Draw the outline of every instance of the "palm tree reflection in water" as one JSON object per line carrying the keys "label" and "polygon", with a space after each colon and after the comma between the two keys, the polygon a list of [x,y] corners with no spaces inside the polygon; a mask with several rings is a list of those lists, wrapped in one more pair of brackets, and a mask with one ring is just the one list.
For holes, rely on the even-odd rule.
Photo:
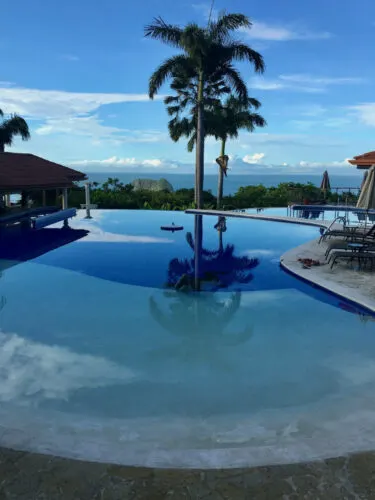
{"label": "palm tree reflection in water", "polygon": [[180,338],[181,344],[160,350],[160,355],[192,361],[200,361],[216,365],[221,369],[229,368],[226,347],[235,347],[248,341],[252,335],[252,327],[248,324],[236,331],[227,331],[227,327],[241,307],[241,292],[237,291],[227,294],[216,293],[220,289],[227,288],[235,283],[249,283],[253,277],[250,271],[259,264],[258,259],[234,256],[234,245],[223,245],[223,234],[226,230],[225,218],[220,217],[215,227],[219,234],[219,250],[210,251],[203,248],[203,239],[202,216],[195,216],[194,239],[191,233],[187,233],[186,238],[194,253],[193,259],[173,259],[169,264],[167,286],[175,289],[166,291],[163,296],[171,300],[165,312],[152,296],[149,300],[150,312],[154,320],[166,331]]}
{"label": "palm tree reflection in water", "polygon": [[253,279],[252,270],[260,264],[258,258],[250,258],[247,256],[235,256],[235,248],[233,244],[223,245],[223,233],[227,231],[225,217],[219,217],[214,229],[217,229],[219,236],[219,246],[217,250],[208,250],[203,247],[203,235],[202,216],[195,216],[195,217],[194,239],[190,232],[186,234],[186,239],[194,254],[192,259],[174,259],[170,262],[168,270],[168,287],[186,291],[192,290],[200,292],[204,287],[204,290],[214,292],[220,289],[227,288],[237,283],[242,284],[247,284]]}

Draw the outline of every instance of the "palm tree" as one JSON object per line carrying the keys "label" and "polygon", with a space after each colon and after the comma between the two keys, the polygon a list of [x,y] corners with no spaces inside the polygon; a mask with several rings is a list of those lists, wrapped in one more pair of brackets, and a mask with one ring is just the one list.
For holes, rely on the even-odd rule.
{"label": "palm tree", "polygon": [[184,72],[187,79],[197,85],[196,106],[197,122],[196,120],[197,138],[195,178],[195,203],[199,209],[202,204],[203,178],[204,174],[204,148],[205,136],[203,114],[204,116],[204,99],[206,94],[207,86],[220,80],[226,85],[230,86],[236,95],[244,99],[248,97],[246,84],[232,63],[236,61],[247,61],[251,63],[257,72],[264,72],[264,62],[262,56],[247,45],[234,39],[232,34],[240,28],[251,28],[251,23],[247,16],[235,14],[220,14],[216,21],[209,21],[208,26],[203,29],[194,23],[190,23],[183,28],[167,23],[161,18],[154,19],[153,23],[145,27],[145,36],[158,40],[182,51],[178,54],[169,58],[160,65],[150,77],[149,86],[149,95],[152,100],[166,80]]}
{"label": "palm tree", "polygon": [[213,292],[218,290],[227,288],[236,283],[245,284],[250,282],[253,278],[252,270],[260,264],[258,258],[251,258],[247,256],[235,256],[235,247],[231,244],[223,245],[221,233],[226,231],[225,218],[220,219],[215,226],[219,233],[219,248],[216,250],[208,250],[203,247],[203,235],[202,216],[197,215],[195,218],[194,238],[191,232],[186,233],[186,240],[193,252],[193,257],[190,259],[173,259],[169,262],[167,287],[178,290],[193,291],[200,292],[203,286],[204,290]]}
{"label": "palm tree", "polygon": [[[198,86],[197,82],[189,80],[185,72],[182,71],[175,75],[170,85],[171,89],[175,91],[175,94],[165,97],[164,102],[167,108],[168,115],[172,117],[168,124],[169,133],[171,138],[175,143],[183,137],[188,138],[187,148],[189,152],[193,152],[197,138],[197,106]],[[205,136],[210,135],[208,132],[207,121],[209,112],[220,106],[221,106],[221,96],[231,93],[231,88],[227,86],[223,80],[219,79],[218,81],[210,81],[206,86],[203,101],[203,105],[204,113],[203,117]]]}
{"label": "palm tree", "polygon": [[213,114],[210,120],[209,131],[210,135],[214,135],[216,139],[221,141],[221,149],[220,156],[215,160],[219,166],[218,179],[217,210],[221,208],[223,193],[223,188],[224,176],[227,176],[228,163],[229,159],[225,152],[226,144],[228,139],[237,138],[239,133],[240,129],[247,129],[250,133],[254,131],[255,127],[262,127],[266,126],[266,121],[260,114],[253,112],[252,108],[259,109],[261,104],[257,99],[251,98],[244,100],[240,99],[231,94],[222,105],[214,109]]}
{"label": "palm tree", "polygon": [[[229,95],[223,104],[218,97],[231,91],[223,82],[219,81],[214,83],[210,86],[209,95],[205,97],[204,118],[205,136],[214,136],[217,140],[221,140],[221,154],[216,160],[219,166],[217,208],[220,209],[223,195],[223,180],[227,173],[229,158],[224,152],[228,138],[237,138],[240,129],[244,128],[251,132],[257,127],[266,127],[266,120],[252,109],[258,110],[261,104],[257,99],[249,97],[243,100],[233,95]],[[194,95],[195,91],[192,84],[181,90],[183,83],[179,75],[171,84],[171,88],[176,91],[176,95],[165,97],[164,102],[167,106],[168,114],[173,116],[168,125],[171,138],[176,142],[183,136],[188,138],[187,148],[189,152],[193,150],[197,140],[196,117],[196,106],[194,106]],[[185,116],[181,117],[181,113],[191,104],[189,119]]]}
{"label": "palm tree", "polygon": [[[12,146],[13,142],[15,136],[19,136],[25,141],[30,138],[30,134],[28,125],[24,118],[18,115],[14,114],[9,117],[10,118],[4,119],[0,124],[0,153],[5,151],[5,146]],[[4,112],[0,109],[0,117],[4,117]]]}

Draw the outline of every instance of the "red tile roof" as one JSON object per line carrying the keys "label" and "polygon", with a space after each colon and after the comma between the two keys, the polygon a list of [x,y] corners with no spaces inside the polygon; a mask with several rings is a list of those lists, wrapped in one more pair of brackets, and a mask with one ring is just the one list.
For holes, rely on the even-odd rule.
{"label": "red tile roof", "polygon": [[350,164],[355,165],[360,168],[367,168],[373,165],[375,165],[375,151],[371,151],[358,156],[353,157],[355,158],[349,161]]}
{"label": "red tile roof", "polygon": [[22,189],[51,188],[60,188],[72,186],[74,181],[80,181],[85,179],[86,175],[80,172],[31,154],[15,153],[4,152],[6,153],[0,153],[0,190],[16,189],[18,190]]}

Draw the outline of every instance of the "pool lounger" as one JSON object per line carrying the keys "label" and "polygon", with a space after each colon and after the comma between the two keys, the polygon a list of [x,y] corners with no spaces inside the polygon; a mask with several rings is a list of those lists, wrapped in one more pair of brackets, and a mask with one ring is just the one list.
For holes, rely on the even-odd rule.
{"label": "pool lounger", "polygon": [[367,230],[365,228],[354,226],[356,227],[348,226],[342,229],[334,229],[325,231],[321,236],[319,240],[319,244],[323,241],[328,237],[336,236],[340,236],[348,238],[355,238],[357,237],[362,238],[375,237],[375,224]]}
{"label": "pool lounger", "polygon": [[47,215],[31,219],[31,227],[34,229],[40,229],[58,222],[62,221],[66,221],[70,218],[76,216],[76,208],[68,208],[70,209],[61,210],[52,214]]}
{"label": "pool lounger", "polygon": [[375,260],[375,251],[350,251],[340,250],[332,252],[328,260],[328,265],[332,260],[330,268],[331,266],[331,270],[336,263],[338,259],[342,259],[347,260],[350,262],[354,260],[358,260],[359,268],[362,262],[366,263],[369,262],[371,263],[371,267],[373,267]]}
{"label": "pool lounger", "polygon": [[354,238],[349,241],[347,239],[343,240],[334,240],[327,244],[325,255],[326,260],[331,252],[343,250],[354,250],[349,245],[355,243],[362,244],[363,248],[360,250],[367,251],[375,251],[375,241],[373,237],[369,239],[358,237],[359,238]]}

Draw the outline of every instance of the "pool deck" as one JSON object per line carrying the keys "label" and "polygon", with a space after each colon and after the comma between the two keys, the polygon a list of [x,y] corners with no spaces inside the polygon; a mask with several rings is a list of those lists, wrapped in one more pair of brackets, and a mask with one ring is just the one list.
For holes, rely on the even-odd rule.
{"label": "pool deck", "polygon": [[179,470],[130,467],[99,463],[92,463],[0,448],[0,499],[9,500],[190,500],[293,500],[301,499],[310,500],[363,500],[375,498],[375,453],[364,453],[302,464],[250,468],[246,469],[206,470]]}
{"label": "pool deck", "polygon": [[268,214],[250,214],[245,212],[214,210],[193,209],[189,209],[184,212],[188,214],[200,215],[223,216],[227,217],[240,218],[262,220],[278,222],[298,224],[302,225],[306,225],[326,228],[330,226],[332,221],[328,220],[319,220],[300,218],[285,216],[272,215]]}
{"label": "pool deck", "polygon": [[[331,269],[326,263],[325,255],[326,243],[319,244],[316,239],[286,252],[280,259],[281,266],[295,276],[311,284],[319,287],[344,299],[359,305],[375,314],[375,287],[374,272],[356,270],[350,265],[340,262]],[[245,213],[213,210],[199,210],[191,209],[186,213],[195,214],[223,216],[299,224],[327,228],[333,222],[329,220],[315,220],[264,214],[249,214]],[[304,269],[298,258],[309,258],[320,261],[322,266],[315,266],[309,269]],[[342,227],[339,223],[333,227]]]}
{"label": "pool deck", "polygon": [[[357,270],[350,264],[339,262],[332,268],[326,263],[325,254],[327,243],[323,242],[320,245],[317,239],[306,243],[296,248],[290,250],[281,256],[280,262],[282,267],[297,277],[315,285],[363,307],[375,314],[375,277],[373,271]],[[309,269],[304,269],[302,264],[297,260],[300,258],[307,258],[319,261],[322,265],[318,266],[314,266]],[[327,241],[332,243],[332,239]]]}

